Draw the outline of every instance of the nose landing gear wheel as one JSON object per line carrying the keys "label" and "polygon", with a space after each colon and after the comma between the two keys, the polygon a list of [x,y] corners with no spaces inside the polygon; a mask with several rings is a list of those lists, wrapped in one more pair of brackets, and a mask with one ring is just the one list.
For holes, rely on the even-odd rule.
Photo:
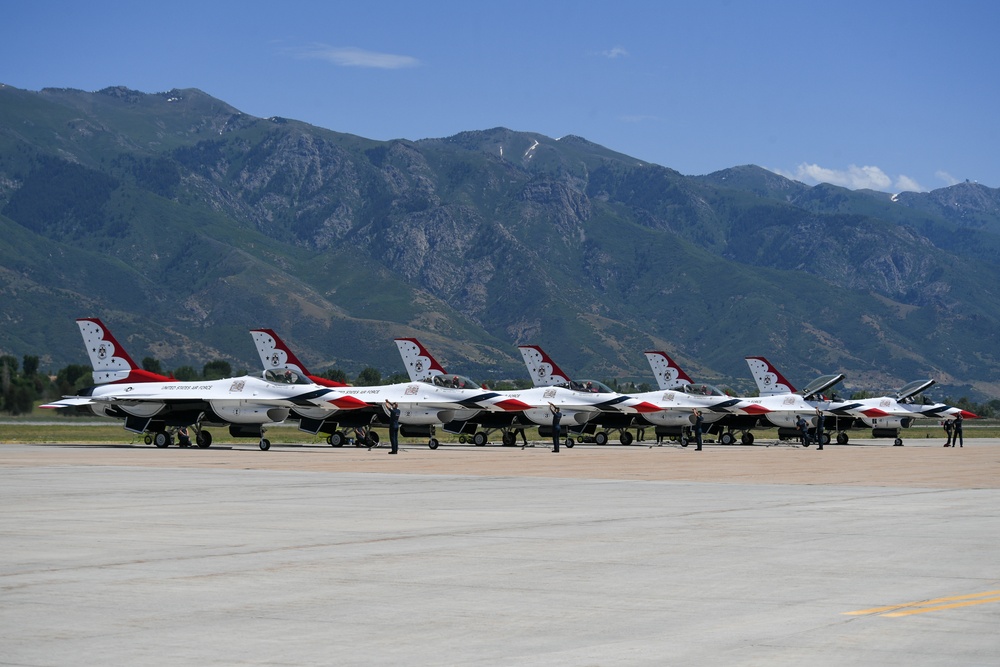
{"label": "nose landing gear wheel", "polygon": [[259,443],[259,446],[261,450],[266,451],[269,449],[271,444],[269,440],[265,438],[262,438]]}

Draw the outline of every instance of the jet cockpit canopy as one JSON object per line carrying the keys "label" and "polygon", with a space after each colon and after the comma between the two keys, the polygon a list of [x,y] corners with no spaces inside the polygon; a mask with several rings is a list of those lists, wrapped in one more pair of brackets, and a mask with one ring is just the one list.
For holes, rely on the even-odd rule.
{"label": "jet cockpit canopy", "polygon": [[584,380],[582,381],[571,381],[567,383],[558,384],[557,386],[577,391],[592,393],[615,393],[612,389],[603,383],[595,380]]}
{"label": "jet cockpit canopy", "polygon": [[690,383],[680,387],[677,389],[689,395],[706,396],[725,396],[726,394],[717,387],[709,384],[701,383]]}
{"label": "jet cockpit canopy", "polygon": [[298,373],[289,369],[270,369],[263,371],[262,376],[264,380],[272,383],[289,385],[292,384],[310,384],[309,380]]}
{"label": "jet cockpit canopy", "polygon": [[467,389],[477,389],[481,386],[471,379],[465,376],[447,373],[445,374],[439,374],[435,375],[427,381],[436,386],[448,388]]}

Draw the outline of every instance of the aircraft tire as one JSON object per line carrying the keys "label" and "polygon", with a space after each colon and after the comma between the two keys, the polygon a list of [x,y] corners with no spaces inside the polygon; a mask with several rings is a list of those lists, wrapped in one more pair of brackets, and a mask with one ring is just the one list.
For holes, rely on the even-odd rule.
{"label": "aircraft tire", "polygon": [[849,435],[845,432],[841,432],[837,434],[836,440],[838,444],[842,445],[846,445],[849,441]]}
{"label": "aircraft tire", "polygon": [[903,442],[901,438],[896,438],[894,442],[894,446],[903,446]]}
{"label": "aircraft tire", "polygon": [[368,434],[368,440],[369,446],[377,446],[380,442],[380,437],[378,433],[374,431],[370,431]]}
{"label": "aircraft tire", "polygon": [[431,438],[428,443],[428,447],[432,450],[436,450],[438,448],[439,444],[438,440],[435,438]]}
{"label": "aircraft tire", "polygon": [[602,446],[607,444],[609,439],[607,432],[602,431],[595,434],[594,439],[595,444]]}
{"label": "aircraft tire", "polygon": [[473,441],[474,445],[480,447],[485,446],[488,440],[487,434],[481,431],[475,433],[473,437]]}
{"label": "aircraft tire", "polygon": [[565,447],[569,448],[573,448],[575,443],[573,439],[571,438],[566,438],[565,443]]}
{"label": "aircraft tire", "polygon": [[733,433],[729,432],[721,433],[720,440],[721,445],[731,445],[735,444],[735,437]]}
{"label": "aircraft tire", "polygon": [[269,449],[271,444],[269,440],[263,437],[259,442],[259,446],[262,451],[266,451]]}
{"label": "aircraft tire", "polygon": [[750,432],[745,432],[741,437],[741,443],[746,446],[752,445],[754,441],[754,435]]}
{"label": "aircraft tire", "polygon": [[634,438],[630,432],[626,431],[622,431],[620,438],[620,443],[625,446],[632,444]]}
{"label": "aircraft tire", "polygon": [[689,441],[687,437],[682,436],[679,440],[680,445],[685,448],[689,446]]}
{"label": "aircraft tire", "polygon": [[209,448],[213,441],[211,433],[207,431],[201,431],[196,437],[196,444],[201,448]]}
{"label": "aircraft tire", "polygon": [[149,445],[153,443],[153,439],[152,436],[147,433],[144,437],[144,444]]}
{"label": "aircraft tire", "polygon": [[170,438],[169,434],[163,431],[158,431],[153,437],[153,443],[156,447],[161,448],[165,448],[169,446],[171,438]]}
{"label": "aircraft tire", "polygon": [[511,432],[507,432],[502,434],[502,442],[503,446],[510,447],[515,445],[516,440],[516,436]]}
{"label": "aircraft tire", "polygon": [[343,447],[346,440],[345,434],[341,431],[336,431],[328,436],[327,443],[333,447]]}

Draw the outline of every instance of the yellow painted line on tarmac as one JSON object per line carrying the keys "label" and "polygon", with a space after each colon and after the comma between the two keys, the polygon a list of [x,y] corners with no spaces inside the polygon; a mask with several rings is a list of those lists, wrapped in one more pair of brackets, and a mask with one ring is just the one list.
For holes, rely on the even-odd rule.
{"label": "yellow painted line on tarmac", "polygon": [[942,610],[995,602],[1000,602],[1000,589],[973,594],[945,597],[922,601],[910,602],[848,612],[844,612],[844,615],[879,615],[889,617],[897,617]]}

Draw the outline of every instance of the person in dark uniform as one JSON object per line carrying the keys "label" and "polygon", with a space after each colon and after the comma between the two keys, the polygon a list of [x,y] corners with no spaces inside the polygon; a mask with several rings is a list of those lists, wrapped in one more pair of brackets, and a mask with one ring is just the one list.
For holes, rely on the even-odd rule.
{"label": "person in dark uniform", "polygon": [[552,451],[556,453],[560,452],[560,423],[562,415],[558,406],[556,406],[550,402],[549,407],[552,414],[552,429],[553,447]]}
{"label": "person in dark uniform", "polygon": [[961,412],[954,418],[952,446],[964,447],[963,427],[963,418]]}
{"label": "person in dark uniform", "polygon": [[809,447],[808,424],[802,415],[799,415],[796,421],[796,428],[799,430],[801,446],[805,447]]}
{"label": "person in dark uniform", "polygon": [[389,419],[389,435],[391,448],[388,454],[397,454],[398,450],[398,438],[400,411],[397,403],[392,403],[385,399],[386,409]]}
{"label": "person in dark uniform", "polygon": [[944,447],[951,447],[952,442],[953,426],[953,420],[945,420],[942,424],[946,433],[947,438]]}
{"label": "person in dark uniform", "polygon": [[516,439],[519,434],[522,441],[522,449],[528,444],[526,439],[525,430],[523,427],[517,426],[513,431],[514,438],[512,442],[516,443]]}
{"label": "person in dark uniform", "polygon": [[819,408],[816,408],[817,418],[817,423],[815,435],[818,446],[818,450],[823,450],[823,442],[824,420],[823,414]]}
{"label": "person in dark uniform", "polygon": [[694,426],[694,431],[696,442],[696,447],[695,451],[701,451],[703,443],[702,436],[704,419],[701,411],[695,409],[693,413],[695,417]]}
{"label": "person in dark uniform", "polygon": [[177,432],[178,439],[178,443],[180,447],[191,447],[191,442],[188,431],[186,426],[180,426]]}

